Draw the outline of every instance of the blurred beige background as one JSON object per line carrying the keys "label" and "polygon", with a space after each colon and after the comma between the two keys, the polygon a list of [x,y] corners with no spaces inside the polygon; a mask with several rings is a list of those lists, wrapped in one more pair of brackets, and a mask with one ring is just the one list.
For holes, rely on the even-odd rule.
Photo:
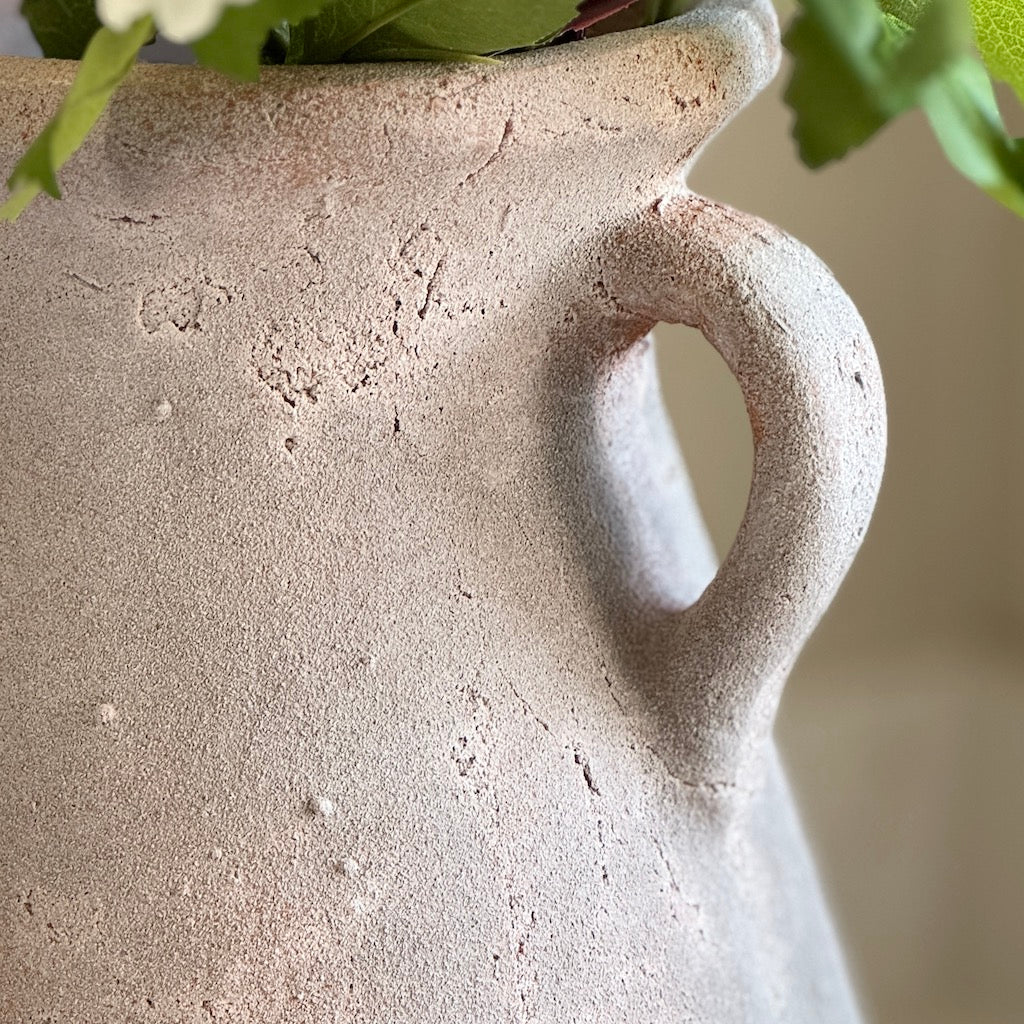
{"label": "blurred beige background", "polygon": [[[1024,1018],[1024,641],[1024,224],[957,177],[945,164],[921,116],[907,116],[846,161],[814,174],[800,166],[788,136],[790,117],[780,98],[785,74],[710,145],[689,181],[695,189],[776,222],[814,248],[852,295],[873,334],[886,380],[890,420],[890,454],[882,496],[859,560],[789,683],[778,733],[856,975],[866,1011],[880,1024],[1013,1024]],[[750,435],[738,390],[717,356],[697,333],[663,326],[658,332],[664,391],[717,545],[724,554],[742,515],[750,474]]]}
{"label": "blurred beige background", "polygon": [[[1024,1018],[1024,655],[1024,226],[949,171],[919,117],[907,117],[839,166],[812,175],[799,165],[788,137],[789,117],[780,100],[781,80],[710,146],[691,179],[695,189],[762,215],[806,241],[827,261],[860,307],[877,344],[889,394],[891,454],[875,522],[851,576],[794,675],[785,700],[779,733],[866,1007],[876,1024],[1015,1024]],[[719,550],[726,550],[742,514],[750,472],[750,437],[738,391],[710,347],[695,333],[662,327],[659,344],[665,391]],[[12,0],[0,0],[0,52],[32,51]]]}

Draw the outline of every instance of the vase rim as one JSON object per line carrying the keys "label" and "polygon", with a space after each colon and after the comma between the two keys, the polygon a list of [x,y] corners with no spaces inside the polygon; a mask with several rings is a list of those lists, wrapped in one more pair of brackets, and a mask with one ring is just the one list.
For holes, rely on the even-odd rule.
{"label": "vase rim", "polygon": [[[514,133],[516,154],[547,153],[550,161],[581,160],[591,176],[605,176],[608,188],[621,188],[620,153],[633,178],[668,181],[684,171],[706,141],[773,77],[779,62],[778,24],[770,0],[704,0],[687,13],[655,25],[510,55],[495,64],[406,62],[266,66],[258,83],[243,83],[196,65],[139,64],[115,95],[103,120],[62,175],[82,174],[80,183],[66,194],[83,196],[109,179],[131,192],[147,187],[157,197],[178,188],[183,177],[239,199],[259,182],[268,189],[304,190],[326,180],[360,181],[368,189],[386,170],[390,178],[442,179],[491,164]],[[40,131],[75,75],[75,61],[0,56],[0,92],[8,101],[9,117],[0,132],[0,152],[8,171],[27,140]]]}
{"label": "vase rim", "polygon": [[[729,24],[735,19],[750,18],[758,29],[747,42],[770,58],[779,47],[778,20],[770,0],[696,0],[694,6],[684,13],[651,25],[609,32],[598,36],[500,54],[493,65],[464,61],[366,61],[286,65],[261,65],[259,85],[266,84],[264,79],[298,75],[349,78],[407,75],[411,78],[433,78],[466,69],[483,68],[492,73],[526,70],[570,57],[575,59],[597,58],[656,39],[670,33],[687,34],[712,25],[737,39],[745,33],[737,26]],[[60,68],[71,68],[78,64],[77,60],[0,53],[0,69],[34,64]],[[161,74],[171,75],[216,73],[195,63],[140,61],[139,66],[148,69],[159,69]]]}

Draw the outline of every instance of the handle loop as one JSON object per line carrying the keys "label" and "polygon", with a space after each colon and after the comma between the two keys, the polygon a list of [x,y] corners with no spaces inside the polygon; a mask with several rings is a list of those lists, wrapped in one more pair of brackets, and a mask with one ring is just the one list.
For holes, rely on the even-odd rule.
{"label": "handle loop", "polygon": [[658,712],[656,745],[680,777],[711,785],[734,785],[765,748],[786,677],[801,648],[835,594],[864,536],[878,494],[885,454],[885,410],[881,375],[867,331],[852,303],[821,261],[803,245],[761,220],[688,192],[663,198],[649,212],[605,267],[606,279],[620,303],[641,318],[696,326],[721,354],[743,390],[756,450],[747,510],[731,551],[698,602],[660,621],[652,640],[673,690]]}

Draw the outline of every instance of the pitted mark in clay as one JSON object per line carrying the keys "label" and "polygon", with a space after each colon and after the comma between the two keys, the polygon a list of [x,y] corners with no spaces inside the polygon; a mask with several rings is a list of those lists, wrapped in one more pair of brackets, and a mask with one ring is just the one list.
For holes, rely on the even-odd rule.
{"label": "pitted mark in clay", "polygon": [[137,316],[140,326],[149,334],[155,334],[168,323],[180,333],[202,332],[203,328],[203,314],[223,305],[230,305],[235,299],[234,292],[227,286],[215,283],[209,276],[201,275],[193,279],[181,279],[149,289],[140,298]]}

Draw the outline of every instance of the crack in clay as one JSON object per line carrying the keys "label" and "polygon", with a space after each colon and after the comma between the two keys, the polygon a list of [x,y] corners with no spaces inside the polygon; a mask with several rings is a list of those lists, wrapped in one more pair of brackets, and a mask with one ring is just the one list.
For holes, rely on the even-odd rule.
{"label": "crack in clay", "polygon": [[400,326],[399,315],[403,306],[401,298],[397,296],[394,296],[394,315],[392,321],[392,332],[396,338],[400,336]]}
{"label": "crack in clay", "polygon": [[600,790],[595,780],[589,760],[581,747],[577,744],[574,748],[574,759],[576,764],[582,768],[582,773],[587,786],[593,795],[597,796],[601,796]]}
{"label": "crack in clay", "polygon": [[115,134],[113,140],[117,146],[125,152],[140,160],[148,160],[152,155],[152,150],[145,148],[134,143]]}
{"label": "crack in clay", "polygon": [[[425,321],[432,312],[432,307],[441,305],[438,295],[438,287],[446,266],[448,248],[439,235],[431,230],[428,221],[422,221],[418,228],[409,234],[399,246],[396,258],[391,262],[396,278],[407,277],[410,272],[415,281],[406,280],[410,290],[424,288],[420,295],[410,295],[407,300],[410,309],[415,309],[419,321]],[[401,335],[399,313],[403,305],[402,298],[394,294],[395,313],[391,323],[392,331],[396,337]],[[444,310],[450,320],[454,317],[450,310]],[[429,274],[423,269],[431,267]]]}
{"label": "crack in clay", "polygon": [[438,259],[434,269],[430,277],[427,282],[425,297],[421,306],[418,310],[418,316],[420,320],[425,320],[427,316],[429,307],[434,298],[437,282],[440,275],[444,267],[444,259]]}
{"label": "crack in clay", "polygon": [[458,597],[469,600],[473,599],[474,595],[465,582],[463,578],[463,573],[461,565],[456,560],[455,564],[455,592]]}
{"label": "crack in clay", "polygon": [[713,780],[701,781],[689,779],[680,776],[670,768],[667,762],[652,744],[647,743],[643,746],[655,760],[673,784],[691,790],[705,792],[713,796],[718,796],[725,792],[735,791],[749,796],[753,795],[751,791],[741,786],[737,782],[728,780]]}
{"label": "crack in clay", "polygon": [[505,123],[502,136],[496,148],[482,165],[468,175],[462,183],[463,186],[472,184],[475,180],[501,158],[511,142],[514,131],[513,119],[509,117]]}
{"label": "crack in clay", "polygon": [[546,733],[551,733],[550,725],[540,717],[534,710],[532,706],[519,692],[515,685],[510,682],[509,685],[513,693],[520,702],[524,713],[533,718],[536,723],[539,724]]}
{"label": "crack in clay", "polygon": [[106,292],[110,290],[111,285],[102,285],[74,271],[68,271],[67,276],[94,291],[101,293]]}
{"label": "crack in clay", "polygon": [[[530,910],[527,917],[524,896],[508,892],[508,902],[511,931],[515,950],[514,962],[521,965],[529,963],[532,959],[529,948],[537,923],[536,911]],[[535,970],[531,974],[521,971],[517,972],[516,985],[522,1012],[525,1016],[519,1018],[523,1022],[535,1020],[530,1003],[539,983],[539,973]]]}
{"label": "crack in clay", "polygon": [[608,671],[604,669],[604,679],[610,696],[619,710],[624,716],[628,717],[628,713],[624,703],[617,694],[611,677]]}
{"label": "crack in clay", "polygon": [[408,255],[414,241],[421,235],[430,230],[427,222],[421,222],[418,228],[408,235],[399,247],[398,256],[401,259],[405,259]]}
{"label": "crack in clay", "polygon": [[604,834],[604,825],[603,820],[598,819],[597,824],[597,834],[598,842],[603,858],[603,862],[601,866],[601,873],[602,881],[607,884],[610,882],[607,859],[607,847]]}
{"label": "crack in clay", "polygon": [[495,787],[488,777],[490,762],[488,755],[488,738],[492,725],[492,715],[489,699],[474,685],[458,687],[469,703],[470,715],[469,727],[463,735],[458,736],[451,752],[451,759],[459,776],[471,786],[473,794],[488,811],[494,842],[498,841],[501,831],[501,808]]}
{"label": "crack in clay", "polygon": [[302,250],[315,265],[316,271],[311,274],[308,280],[300,289],[300,294],[305,292],[312,288],[322,286],[325,279],[325,267],[322,257],[319,252],[315,251],[309,244],[302,245]]}
{"label": "crack in clay", "polygon": [[520,511],[516,509],[510,497],[504,497],[504,506],[505,510],[518,530],[519,533],[525,542],[527,548],[532,554],[536,555],[538,551],[538,546],[534,537],[526,528],[523,523]]}
{"label": "crack in clay", "polygon": [[672,866],[661,843],[657,837],[652,837],[652,843],[656,850],[666,870],[669,879],[670,885],[674,893],[681,894],[681,890],[677,880]]}
{"label": "crack in clay", "polygon": [[163,219],[162,215],[154,213],[142,219],[126,214],[119,216],[107,216],[93,215],[109,223],[121,224],[140,227],[150,227],[159,221]]}
{"label": "crack in clay", "polygon": [[683,893],[670,860],[664,847],[657,837],[651,837],[651,841],[665,869],[673,895],[672,901],[673,905],[672,914],[673,920],[680,924],[679,910],[683,908],[690,911],[696,921],[697,931],[701,939],[706,942],[710,941],[705,931],[703,923],[703,916],[700,903],[687,900]]}

